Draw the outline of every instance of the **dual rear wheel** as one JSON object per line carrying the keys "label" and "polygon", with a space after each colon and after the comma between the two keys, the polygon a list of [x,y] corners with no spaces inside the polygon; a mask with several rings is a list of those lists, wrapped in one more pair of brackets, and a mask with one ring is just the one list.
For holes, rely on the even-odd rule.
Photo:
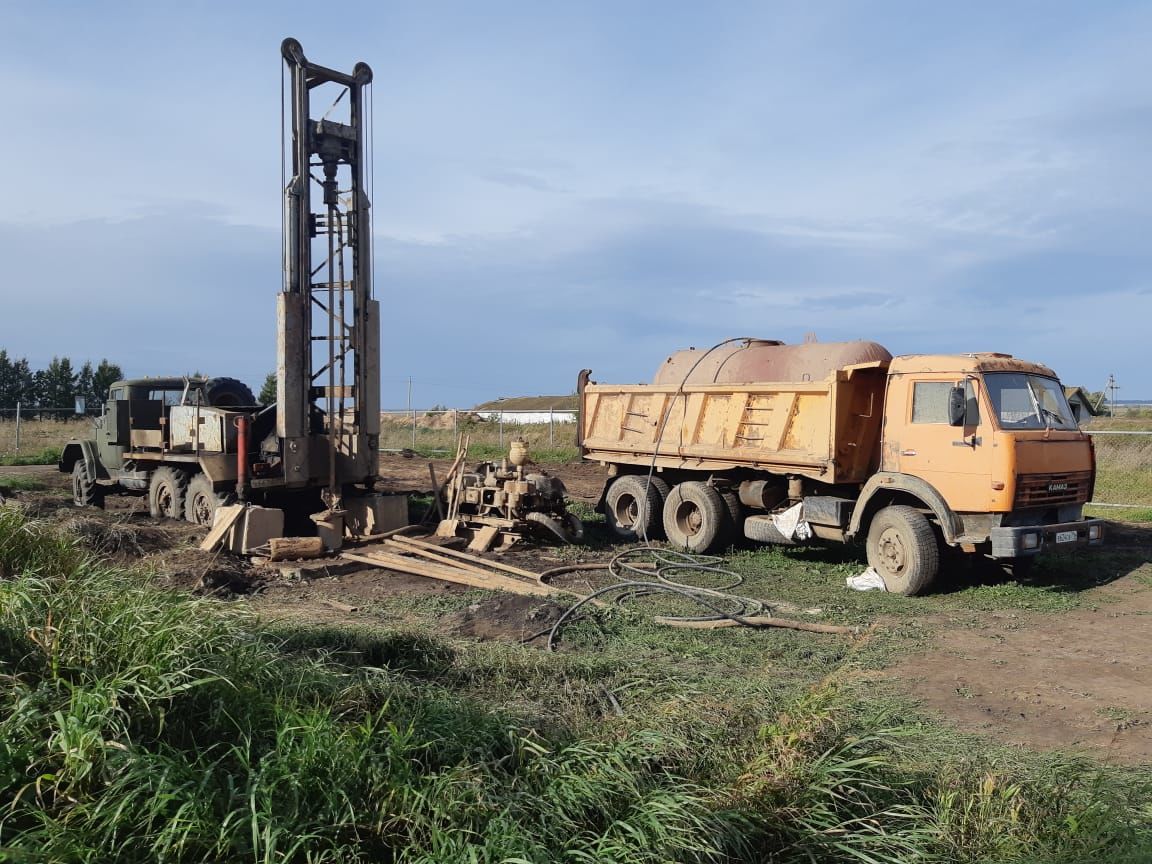
{"label": "dual rear wheel", "polygon": [[737,494],[719,489],[703,481],[684,481],[672,487],[660,477],[643,475],[624,475],[616,479],[609,488],[605,500],[605,512],[609,527],[622,539],[629,541],[666,538],[676,548],[701,554],[721,547],[739,538],[743,514]]}

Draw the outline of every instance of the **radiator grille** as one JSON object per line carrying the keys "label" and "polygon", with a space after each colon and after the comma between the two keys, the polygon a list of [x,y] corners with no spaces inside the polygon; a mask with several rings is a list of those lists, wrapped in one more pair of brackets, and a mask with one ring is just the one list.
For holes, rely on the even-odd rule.
{"label": "radiator grille", "polygon": [[1015,501],[1015,507],[1019,508],[1088,502],[1091,489],[1092,471],[1023,475],[1017,478]]}

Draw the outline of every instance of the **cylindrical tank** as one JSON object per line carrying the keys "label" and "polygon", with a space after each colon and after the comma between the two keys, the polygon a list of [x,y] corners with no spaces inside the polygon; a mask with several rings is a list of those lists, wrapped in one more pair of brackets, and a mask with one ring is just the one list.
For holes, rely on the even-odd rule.
{"label": "cylindrical tank", "polygon": [[769,340],[750,340],[723,346],[710,352],[693,348],[676,352],[665,361],[657,371],[653,384],[669,386],[769,382],[823,381],[837,369],[856,364],[892,360],[891,354],[882,346],[871,341],[832,342],[824,343],[817,342],[789,345]]}

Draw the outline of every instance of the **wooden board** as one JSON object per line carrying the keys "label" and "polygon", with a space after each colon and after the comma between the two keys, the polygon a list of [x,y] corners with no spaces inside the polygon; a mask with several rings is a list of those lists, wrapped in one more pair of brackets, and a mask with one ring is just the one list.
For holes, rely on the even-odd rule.
{"label": "wooden board", "polygon": [[228,533],[237,522],[245,510],[245,505],[237,504],[222,507],[217,510],[213,527],[198,547],[203,551],[215,551],[222,543]]}

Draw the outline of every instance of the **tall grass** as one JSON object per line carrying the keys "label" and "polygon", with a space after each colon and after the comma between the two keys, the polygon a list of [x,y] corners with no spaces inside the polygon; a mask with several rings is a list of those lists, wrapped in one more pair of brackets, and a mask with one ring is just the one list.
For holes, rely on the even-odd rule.
{"label": "tall grass", "polygon": [[[1109,861],[1147,849],[1148,779],[1124,785],[1083,762],[1044,770],[928,754],[922,730],[869,712],[826,685],[737,734],[700,714],[689,723],[665,709],[688,694],[653,701],[653,711],[625,719],[589,721],[573,701],[565,724],[508,705],[516,686],[546,689],[559,700],[584,698],[565,676],[579,673],[593,686],[602,661],[505,646],[468,654],[467,646],[409,634],[353,635],[337,630],[275,634],[248,615],[215,603],[152,589],[136,572],[101,566],[71,537],[29,519],[18,508],[0,505],[0,859],[58,861],[146,861],[663,862],[667,861],[856,862],[1059,860],[1062,855]],[[463,697],[455,683],[462,674],[491,682],[488,697]],[[713,740],[707,755],[694,742]]]}
{"label": "tall grass", "polygon": [[408,415],[383,415],[381,424],[380,447],[387,450],[412,450],[422,456],[442,456],[455,453],[462,433],[470,439],[469,457],[475,460],[497,459],[507,454],[511,439],[518,437],[528,440],[533,459],[538,462],[553,463],[579,460],[579,453],[575,445],[576,423],[558,421],[550,428],[549,424],[528,424],[506,421],[502,426],[497,420],[483,420],[470,412],[417,413],[414,419]]}
{"label": "tall grass", "polygon": [[[16,423],[10,416],[0,420],[0,459],[7,457],[24,457],[47,452],[56,452],[57,456],[67,441],[74,437],[85,438],[92,438],[94,428],[90,418],[78,418],[67,420],[40,420],[24,418],[20,424],[20,452],[16,453]],[[22,464],[18,462],[0,462],[0,464]],[[48,464],[34,462],[25,464]]]}

